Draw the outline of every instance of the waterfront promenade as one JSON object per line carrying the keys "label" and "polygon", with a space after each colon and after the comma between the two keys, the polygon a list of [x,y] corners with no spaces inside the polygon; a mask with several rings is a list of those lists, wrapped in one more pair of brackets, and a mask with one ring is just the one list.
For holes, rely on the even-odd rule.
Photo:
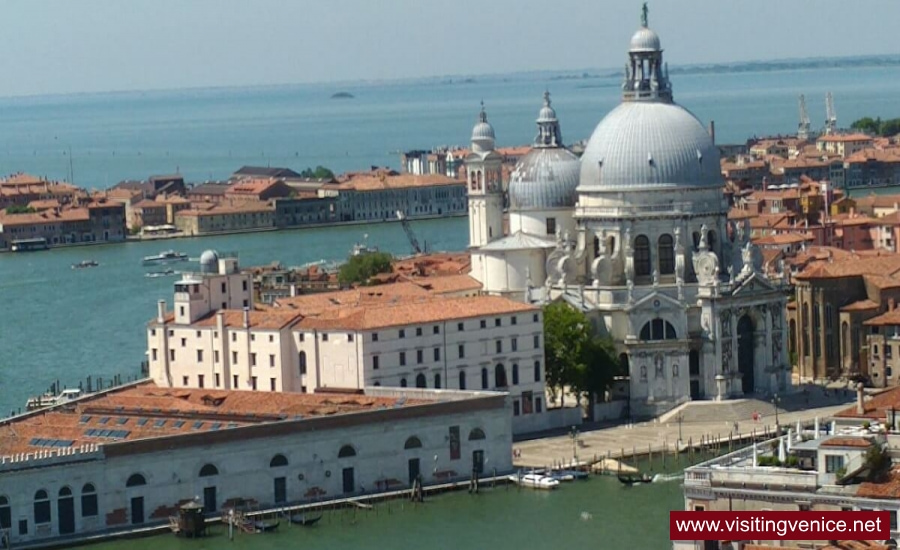
{"label": "waterfront promenade", "polygon": [[[591,462],[594,458],[616,457],[624,456],[627,462],[634,453],[638,455],[647,454],[649,447],[655,453],[667,449],[670,453],[675,451],[679,438],[685,444],[720,438],[726,441],[730,433],[744,438],[754,432],[773,431],[776,421],[773,406],[758,400],[760,416],[759,421],[738,421],[736,433],[734,420],[706,420],[678,423],[676,414],[663,421],[652,420],[638,423],[609,426],[584,424],[579,429],[574,445],[571,433],[545,434],[538,438],[514,442],[513,448],[519,454],[514,459],[514,466],[525,468],[537,468],[558,463],[567,463],[573,461],[573,449],[579,461]],[[810,403],[810,408],[804,408],[805,397],[799,393],[784,399],[779,408],[778,422],[785,429],[794,427],[798,421],[805,424],[813,422],[817,416],[824,426],[827,418],[851,405],[854,400],[853,394],[832,393],[827,397],[820,396]],[[698,403],[692,406],[709,408],[708,415],[713,417],[722,412],[715,410],[719,404]],[[734,402],[725,402],[726,406]]]}

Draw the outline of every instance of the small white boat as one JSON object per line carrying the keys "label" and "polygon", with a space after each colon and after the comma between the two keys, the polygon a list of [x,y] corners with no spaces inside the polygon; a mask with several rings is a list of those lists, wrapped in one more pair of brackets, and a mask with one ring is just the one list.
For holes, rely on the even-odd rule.
{"label": "small white boat", "polygon": [[178,275],[181,273],[172,269],[168,269],[163,271],[151,272],[145,273],[145,277],[150,278],[155,278],[171,276]]}
{"label": "small white boat", "polygon": [[143,257],[143,264],[147,265],[150,264],[156,264],[187,261],[189,258],[187,254],[179,252],[175,252],[174,250],[167,250],[169,251],[164,251],[157,255]]}
{"label": "small white boat", "polygon": [[550,490],[554,489],[560,484],[559,480],[540,474],[532,473],[530,474],[516,474],[509,476],[510,480],[520,486],[538,489]]}
{"label": "small white boat", "polygon": [[72,269],[82,269],[99,266],[99,263],[93,260],[84,260],[80,262],[72,265]]}
{"label": "small white boat", "polygon": [[49,393],[36,397],[29,398],[26,404],[26,409],[30,411],[53,406],[75,400],[86,394],[80,389],[66,389],[56,395]]}

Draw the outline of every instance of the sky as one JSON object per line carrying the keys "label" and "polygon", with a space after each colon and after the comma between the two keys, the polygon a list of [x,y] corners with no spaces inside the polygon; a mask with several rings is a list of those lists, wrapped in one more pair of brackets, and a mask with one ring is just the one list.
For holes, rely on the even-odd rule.
{"label": "sky", "polygon": [[[85,92],[392,79],[447,75],[470,75],[537,70],[576,70],[621,67],[629,37],[639,26],[640,0],[269,0],[1,0],[0,9],[4,40],[0,57],[0,96]],[[649,2],[651,28],[659,32],[670,65],[793,58],[900,53],[893,38],[900,15],[899,0],[754,0],[658,0]]]}

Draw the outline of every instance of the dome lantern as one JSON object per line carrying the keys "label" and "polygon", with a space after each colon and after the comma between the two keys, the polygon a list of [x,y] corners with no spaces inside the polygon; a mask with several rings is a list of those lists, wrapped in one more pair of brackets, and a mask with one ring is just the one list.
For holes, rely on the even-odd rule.
{"label": "dome lantern", "polygon": [[648,7],[644,2],[641,17],[641,26],[631,38],[623,86],[623,101],[649,101],[672,102],[672,91],[668,76],[667,66],[663,62],[661,43],[658,34],[648,27]]}
{"label": "dome lantern", "polygon": [[483,100],[481,103],[481,110],[478,117],[478,121],[473,128],[471,139],[472,145],[472,150],[476,152],[485,152],[492,151],[495,146],[495,134],[492,125],[488,122],[486,113]]}

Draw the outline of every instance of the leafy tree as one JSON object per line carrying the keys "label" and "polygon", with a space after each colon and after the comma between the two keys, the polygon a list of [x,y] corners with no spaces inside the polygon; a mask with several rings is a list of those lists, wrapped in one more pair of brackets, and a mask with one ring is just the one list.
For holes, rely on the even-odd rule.
{"label": "leafy tree", "polygon": [[6,208],[5,212],[8,214],[20,214],[33,213],[37,211],[33,208],[28,206],[17,205],[13,205]]}
{"label": "leafy tree", "polygon": [[567,386],[578,395],[587,394],[591,396],[590,404],[594,403],[593,395],[605,391],[610,385],[614,376],[620,371],[613,344],[610,340],[593,336],[590,323],[585,315],[562,302],[554,302],[544,308],[544,322],[546,365],[546,383],[554,397],[557,391],[562,395]]}
{"label": "leafy tree", "polygon": [[348,261],[341,266],[338,276],[339,282],[343,285],[347,285],[355,283],[362,284],[367,284],[370,278],[375,275],[382,273],[386,273],[391,271],[392,255],[382,252],[371,252],[349,257]]}
{"label": "leafy tree", "polygon": [[867,451],[864,459],[864,463],[868,470],[867,480],[874,482],[882,482],[886,480],[889,474],[892,463],[887,451],[881,444],[875,443]]}
{"label": "leafy tree", "polygon": [[301,177],[315,179],[334,179],[334,173],[329,169],[320,165],[314,170],[308,167],[300,173]]}
{"label": "leafy tree", "polygon": [[869,117],[865,117],[855,121],[851,124],[851,128],[857,130],[869,133],[878,134],[881,122],[880,118],[876,120]]}

